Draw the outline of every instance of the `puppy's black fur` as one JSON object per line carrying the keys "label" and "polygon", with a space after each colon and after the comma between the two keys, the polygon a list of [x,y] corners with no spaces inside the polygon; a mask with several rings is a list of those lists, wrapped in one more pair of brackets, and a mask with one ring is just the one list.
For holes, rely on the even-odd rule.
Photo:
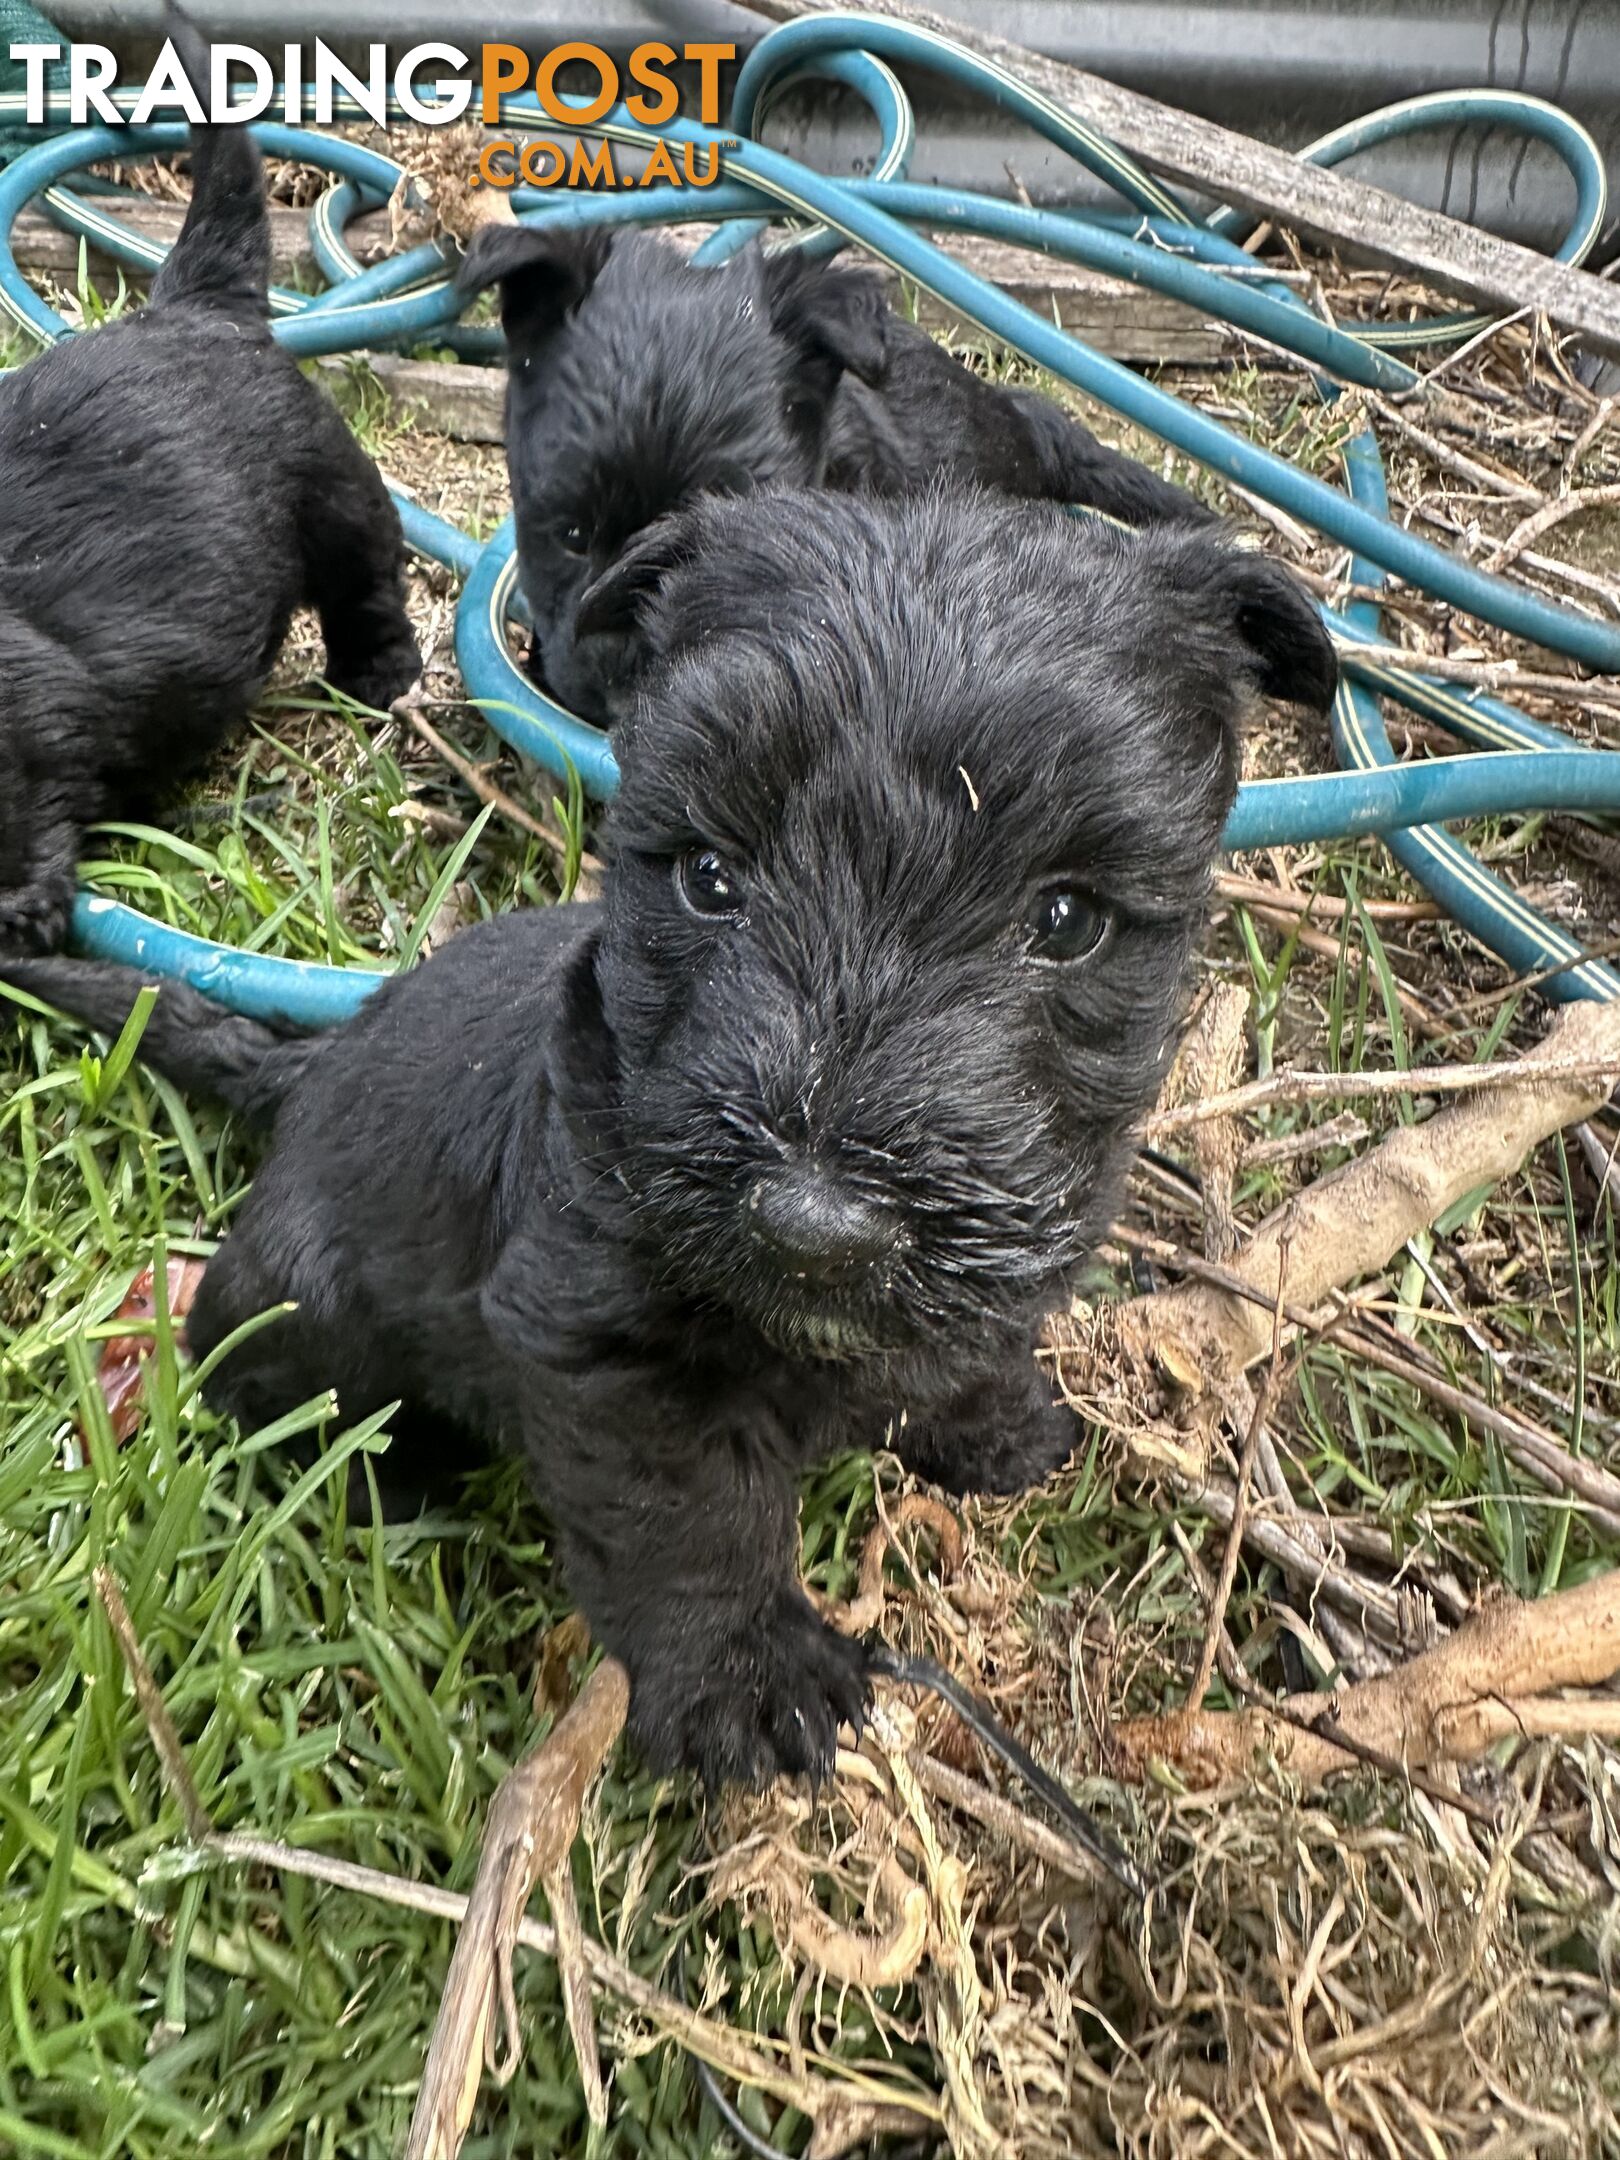
{"label": "puppy's black fur", "polygon": [[[1154,1096],[1238,763],[1236,721],[1251,687],[1325,705],[1334,659],[1315,612],[1281,570],[1199,534],[1078,528],[1056,509],[1002,520],[976,495],[885,504],[813,493],[714,499],[640,541],[595,605],[637,615],[656,660],[622,734],[606,898],[473,928],[327,1036],[288,1039],[173,986],[160,996],[141,1053],[177,1080],[274,1119],[273,1146],[233,1230],[208,1268],[189,1325],[198,1355],[282,1299],[298,1308],[234,1350],[209,1385],[215,1403],[258,1426],[331,1385],[351,1420],[403,1397],[394,1442],[453,1467],[480,1433],[520,1450],[554,1519],[571,1585],[598,1637],[630,1666],[633,1728],[656,1764],[693,1764],[712,1782],[829,1768],[836,1727],[863,1704],[863,1654],[820,1622],[796,1585],[795,1475],[831,1450],[890,1441],[917,1470],[955,1489],[1020,1489],[1064,1460],[1073,1431],[1031,1356],[1037,1328],[1116,1206],[1132,1120]],[[140,984],[132,972],[59,959],[6,963],[0,976],[115,1031]]]}
{"label": "puppy's black fur", "polygon": [[737,493],[760,487],[811,486],[894,495],[946,481],[983,484],[1012,495],[1087,504],[1133,524],[1209,521],[1197,500],[1101,442],[1040,394],[991,385],[891,310],[875,274],[808,259],[800,251],[746,252],[715,270],[695,268],[668,243],[646,234],[508,226],[486,227],[474,241],[460,275],[465,291],[499,281],[510,364],[506,434],[522,581],[534,625],[533,668],[551,692],[589,719],[613,718],[636,661],[632,637],[580,633],[576,606],[587,587],[650,522],[708,492]]}
{"label": "puppy's black fur", "polygon": [[[268,334],[269,237],[258,151],[245,127],[228,124],[192,130],[193,199],[177,244],[153,283],[149,304],[125,321],[65,341],[0,383],[0,949],[54,945],[66,931],[80,830],[97,817],[130,812],[200,763],[243,717],[269,673],[296,605],[319,608],[331,681],[366,702],[383,706],[411,685],[420,661],[403,605],[403,536],[383,482],[330,403]],[[167,26],[195,83],[206,83],[207,49],[178,15]]]}

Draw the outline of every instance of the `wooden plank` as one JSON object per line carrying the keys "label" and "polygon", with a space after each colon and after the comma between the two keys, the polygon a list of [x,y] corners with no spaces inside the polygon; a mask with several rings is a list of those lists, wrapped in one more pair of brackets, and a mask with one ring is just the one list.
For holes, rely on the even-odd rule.
{"label": "wooden plank", "polygon": [[[1233,334],[1183,304],[1066,262],[979,238],[952,234],[941,240],[947,252],[1105,354],[1131,365],[1211,366],[1238,348]],[[423,423],[470,442],[500,441],[498,402],[492,435],[487,407],[460,382],[485,372],[476,368],[450,369],[442,376],[406,376],[377,356],[377,372],[418,406]],[[71,283],[77,273],[79,242],[40,213],[26,210],[17,220],[12,241],[19,266]],[[274,279],[283,283],[314,274],[306,212],[274,204],[270,211]],[[120,217],[143,237],[169,244],[178,233],[185,206],[146,199],[121,206]],[[386,213],[375,211],[352,222],[346,235],[359,258],[367,263],[389,252]],[[978,340],[983,334],[930,294],[922,294],[919,319],[927,326]],[[670,237],[678,245],[695,245],[710,228],[694,225],[671,228]],[[106,285],[104,259],[91,243],[88,259],[93,276]],[[443,425],[429,418],[433,410],[444,413]],[[900,282],[883,269],[893,287]]]}
{"label": "wooden plank", "polygon": [[[1130,365],[1213,365],[1242,349],[1238,333],[1176,300],[1052,256],[971,235],[949,232],[935,234],[942,251],[1108,356]],[[936,295],[920,292],[918,319],[926,327],[961,336],[966,343],[985,344],[985,333]],[[695,247],[712,228],[684,223],[667,229],[670,240],[684,249]],[[894,298],[903,282],[888,264],[874,264]]]}
{"label": "wooden plank", "polygon": [[[421,361],[380,353],[366,353],[365,362],[399,409],[426,430],[464,443],[497,444],[504,442],[505,368],[451,362]],[[341,373],[349,363],[343,355],[324,358],[318,363],[323,372]]]}
{"label": "wooden plank", "polygon": [[[1277,220],[1303,236],[1408,274],[1502,313],[1531,309],[1576,333],[1595,350],[1620,357],[1620,287],[1416,205],[1336,171],[1311,166],[1282,151],[904,0],[861,0],[860,13],[917,26],[997,62],[1033,89],[1074,111],[1151,169],[1228,203]],[[776,22],[818,14],[847,14],[846,0],[746,0],[751,10]]]}
{"label": "wooden plank", "polygon": [[[1179,301],[1071,264],[992,241],[953,235],[939,238],[943,250],[1030,308],[1107,356],[1131,365],[1212,366],[1240,349],[1237,336]],[[919,320],[927,327],[982,344],[985,333],[931,293],[920,294]]]}
{"label": "wooden plank", "polygon": [[[12,238],[13,253],[20,267],[71,279],[76,275],[80,243],[77,235],[63,230],[38,210],[26,209],[16,218]],[[278,282],[289,282],[296,273],[313,274],[314,264],[309,244],[308,211],[272,204],[269,211],[272,248],[272,278]],[[116,216],[138,236],[168,245],[178,236],[186,205],[139,198],[117,204]],[[365,264],[389,251],[389,230],[385,211],[365,213],[347,228],[348,241]],[[88,258],[93,266],[104,260],[91,241]]]}

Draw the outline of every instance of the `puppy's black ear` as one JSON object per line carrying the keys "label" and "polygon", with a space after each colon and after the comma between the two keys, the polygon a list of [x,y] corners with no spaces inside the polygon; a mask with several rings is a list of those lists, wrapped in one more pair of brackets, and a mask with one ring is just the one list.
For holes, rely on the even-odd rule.
{"label": "puppy's black ear", "polygon": [[552,334],[592,288],[611,251],[612,235],[606,228],[557,228],[504,223],[480,227],[460,266],[455,281],[457,293],[466,300],[496,281],[501,287],[503,327],[510,343],[533,344]]}
{"label": "puppy's black ear", "polygon": [[783,249],[761,258],[761,276],[772,325],[794,350],[807,386],[827,399],[846,370],[871,386],[881,380],[887,368],[890,312],[881,281],[875,273],[807,259],[801,249]]}
{"label": "puppy's black ear", "polygon": [[1238,631],[1257,659],[1256,683],[1264,695],[1326,713],[1338,688],[1339,668],[1333,644],[1319,611],[1295,578],[1279,564],[1259,554],[1239,553],[1232,560],[1228,589],[1235,602]]}
{"label": "puppy's black ear", "polygon": [[1268,698],[1295,703],[1322,714],[1331,705],[1339,679],[1337,658],[1320,613],[1292,574],[1263,554],[1236,549],[1201,535],[1195,540],[1183,540],[1178,548],[1188,573],[1183,591],[1206,622],[1211,620],[1236,638],[1240,657],[1255,688]]}
{"label": "puppy's black ear", "polygon": [[671,572],[691,555],[690,518],[678,512],[659,519],[635,536],[611,565],[586,588],[575,611],[574,628],[576,637],[639,630],[646,612]]}

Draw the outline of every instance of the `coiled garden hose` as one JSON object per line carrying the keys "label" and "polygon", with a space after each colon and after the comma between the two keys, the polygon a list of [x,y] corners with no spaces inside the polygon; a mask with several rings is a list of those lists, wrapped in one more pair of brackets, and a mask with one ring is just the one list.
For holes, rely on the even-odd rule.
{"label": "coiled garden hose", "polygon": [[[1353,551],[1352,583],[1375,591],[1391,575],[1467,614],[1605,672],[1620,672],[1620,625],[1559,605],[1425,541],[1389,520],[1377,442],[1365,426],[1345,446],[1347,489],[1337,489],[1253,444],[1048,322],[945,254],[926,233],[960,231],[1038,249],[1167,294],[1301,359],[1328,400],[1347,386],[1399,395],[1421,382],[1405,355],[1471,335],[1489,320],[1471,312],[1356,330],[1322,321],[1288,286],[1266,279],[1236,241],[1243,214],[1224,210],[1205,222],[1105,137],[998,66],[923,28],[856,15],[792,21],[763,38],[739,74],[729,130],[640,126],[622,107],[575,130],[640,149],[660,138],[709,147],[724,175],[710,186],[573,194],[514,189],[512,205],[525,220],[580,225],[715,221],[696,259],[721,261],[770,221],[797,220],[795,242],[825,254],[853,240],[999,340],[1200,463]],[[1341,772],[1245,784],[1223,838],[1229,850],[1377,835],[1451,916],[1516,970],[1543,975],[1549,997],[1620,997],[1620,976],[1486,872],[1443,823],[1537,811],[1620,812],[1620,754],[1587,750],[1504,701],[1423,675],[1420,663],[1382,642],[1376,600],[1324,611],[1345,671],[1331,726]],[[392,195],[403,168],[367,147],[278,123],[254,127],[264,150],[321,166],[334,180],[311,213],[311,246],[327,288],[272,293],[273,333],[298,356],[437,343],[479,359],[499,356],[499,332],[459,325],[448,251],[431,243],[362,269],[343,237],[348,221]],[[608,738],[544,696],[509,654],[517,569],[510,519],[484,544],[400,498],[407,542],[463,579],[454,642],[468,692],[496,733],[547,772],[604,799],[618,777]],[[1123,216],[1043,209],[906,180],[914,120],[891,62],[923,67],[1002,107],[1110,183],[1128,207]],[[238,952],[85,892],[73,916],[77,948],[183,980],[252,1017],[321,1026],[348,1016],[383,974]],[[29,148],[0,175],[0,308],[42,341],[71,333],[20,274],[9,244],[14,219],[29,201],[127,266],[150,272],[164,252],[120,223],[116,193],[79,194],[62,183],[94,162],[184,147],[183,126],[73,129]],[[1518,93],[1478,90],[1407,100],[1334,132],[1303,154],[1325,165],[1398,134],[1441,125],[1493,124],[1540,137],[1564,160],[1577,200],[1559,260],[1581,263],[1601,231],[1607,193],[1603,162],[1588,133],[1558,108]],[[883,136],[870,178],[834,181],[760,144],[757,130],[773,99],[801,74],[831,75],[863,96]],[[1378,707],[1389,696],[1477,749],[1433,762],[1398,763]],[[555,133],[560,123],[528,97],[502,103],[511,126]],[[0,97],[0,127],[22,123],[22,99]]]}

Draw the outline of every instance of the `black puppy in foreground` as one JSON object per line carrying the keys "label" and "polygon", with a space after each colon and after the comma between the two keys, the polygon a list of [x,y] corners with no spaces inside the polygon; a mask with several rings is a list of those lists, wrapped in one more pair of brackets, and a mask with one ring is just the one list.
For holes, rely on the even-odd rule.
{"label": "black puppy in foreground", "polygon": [[718,269],[696,268],[670,244],[647,234],[487,225],[472,244],[458,280],[465,292],[499,281],[509,360],[506,437],[523,587],[534,625],[533,667],[547,689],[587,719],[613,719],[635,663],[634,641],[580,624],[576,608],[586,588],[648,524],[703,494],[804,486],[895,495],[947,481],[1094,507],[1132,524],[1212,522],[1195,498],[1112,449],[1037,392],[991,385],[891,309],[875,273],[816,261],[793,249],[766,255],[753,247]]}
{"label": "black puppy in foreground", "polygon": [[[242,719],[269,675],[295,606],[319,608],[331,682],[369,704],[386,706],[415,680],[420,658],[403,606],[403,536],[383,482],[330,401],[269,336],[269,235],[258,150],[246,128],[228,123],[192,130],[193,197],[181,234],[141,310],[116,324],[66,340],[0,383],[0,950],[54,946],[67,930],[80,830],[94,819],[133,811],[198,765]],[[206,100],[207,48],[177,13],[166,27]]]}
{"label": "black puppy in foreground", "polygon": [[[1252,689],[1324,707],[1336,668],[1317,614],[1282,570],[1202,534],[1088,529],[1049,509],[1004,520],[982,496],[889,504],[812,493],[711,500],[646,536],[592,600],[607,617],[636,615],[655,659],[620,736],[606,897],[476,927],[376,993],[340,1031],[293,1040],[172,986],[158,998],[141,1053],[178,1082],[275,1121],[269,1157],[203,1281],[188,1327],[197,1355],[284,1299],[297,1309],[249,1337],[209,1382],[210,1399],[254,1428],[332,1386],[349,1421],[401,1399],[393,1442],[450,1471],[479,1434],[519,1451],[554,1521],[569,1582],[595,1633],[631,1670],[633,1730],[656,1765],[693,1765],[711,1782],[829,1769],[837,1725],[862,1709],[864,1653],[821,1622],[798,1587],[794,1480],[806,1465],[844,1447],[892,1445],[915,1470],[956,1490],[1024,1488],[1065,1460],[1074,1430],[1033,1359],[1037,1329],[1112,1216],[1129,1152],[1128,1127],[1155,1094],[1238,765],[1237,722]],[[58,958],[5,964],[0,978],[115,1032],[141,985],[133,971]]]}

